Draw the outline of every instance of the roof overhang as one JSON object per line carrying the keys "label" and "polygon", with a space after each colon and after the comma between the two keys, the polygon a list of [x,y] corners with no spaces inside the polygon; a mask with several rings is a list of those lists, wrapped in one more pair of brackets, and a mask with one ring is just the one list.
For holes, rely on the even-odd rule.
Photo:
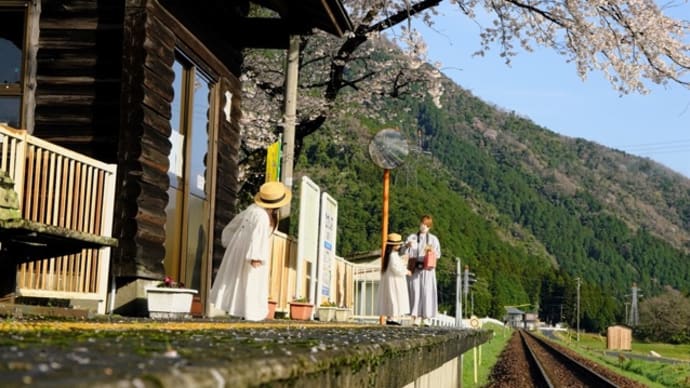
{"label": "roof overhang", "polygon": [[252,2],[277,12],[290,30],[296,33],[301,33],[315,28],[337,36],[342,37],[347,31],[351,31],[353,27],[345,8],[340,0],[251,0]]}

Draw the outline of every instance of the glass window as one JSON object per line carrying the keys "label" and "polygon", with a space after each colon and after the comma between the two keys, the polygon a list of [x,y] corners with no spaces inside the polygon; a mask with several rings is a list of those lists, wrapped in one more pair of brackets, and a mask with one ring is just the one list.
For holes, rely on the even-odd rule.
{"label": "glass window", "polygon": [[197,289],[201,289],[201,275],[208,250],[208,234],[209,222],[207,194],[207,156],[209,147],[210,97],[213,85],[212,81],[197,68],[183,58],[178,58],[173,65],[175,79],[173,84],[174,94],[172,105],[169,169],[170,186],[168,190],[169,201],[166,210],[166,253],[165,264],[166,272],[180,279],[190,287]]}
{"label": "glass window", "polygon": [[21,112],[24,60],[25,9],[0,8],[0,121],[17,128],[21,126]]}

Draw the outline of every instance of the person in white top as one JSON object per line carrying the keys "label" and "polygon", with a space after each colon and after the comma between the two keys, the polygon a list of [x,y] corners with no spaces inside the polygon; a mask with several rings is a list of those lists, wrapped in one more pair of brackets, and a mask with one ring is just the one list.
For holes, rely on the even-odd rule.
{"label": "person in white top", "polygon": [[269,275],[271,252],[271,237],[277,226],[279,208],[290,203],[291,193],[281,182],[269,182],[262,185],[259,193],[255,194],[254,203],[234,217],[222,231],[221,242],[226,249],[220,266],[211,288],[209,299],[214,308],[225,311],[231,316],[240,317],[250,321],[264,320],[268,314]]}
{"label": "person in white top", "polygon": [[421,219],[418,233],[410,234],[406,240],[405,251],[410,258],[412,274],[408,279],[410,300],[410,315],[412,316],[414,325],[421,325],[422,323],[426,326],[430,325],[430,318],[436,317],[438,308],[437,291],[437,282],[436,278],[435,267],[424,267],[424,257],[427,251],[432,250],[435,254],[437,261],[441,256],[441,250],[439,240],[437,237],[429,232],[433,224],[432,216],[428,215],[423,215]]}
{"label": "person in white top", "polygon": [[400,256],[399,251],[403,243],[401,235],[396,233],[390,233],[387,238],[385,253],[382,257],[381,277],[378,290],[378,315],[387,317],[386,324],[391,325],[401,325],[401,317],[410,313],[408,289],[406,277],[411,272],[406,269],[407,256]]}

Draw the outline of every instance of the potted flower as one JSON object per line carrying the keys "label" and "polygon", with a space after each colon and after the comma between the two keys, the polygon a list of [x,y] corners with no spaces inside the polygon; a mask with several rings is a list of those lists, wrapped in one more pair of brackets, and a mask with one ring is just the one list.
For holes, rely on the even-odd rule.
{"label": "potted flower", "polygon": [[335,310],[335,314],[334,319],[337,322],[344,322],[350,320],[351,310],[345,307],[340,307]]}
{"label": "potted flower", "polygon": [[313,310],[313,304],[311,304],[307,298],[295,298],[290,303],[290,318],[294,320],[310,320]]}
{"label": "potted flower", "polygon": [[156,286],[146,288],[147,302],[149,314],[149,318],[160,319],[168,319],[189,318],[191,312],[193,297],[197,294],[197,290],[186,288],[182,282],[174,281],[171,277],[166,276],[163,281]]}
{"label": "potted flower", "polygon": [[336,303],[331,301],[325,301],[317,308],[316,317],[319,321],[326,322],[331,321],[335,319]]}
{"label": "potted flower", "polygon": [[275,318],[275,314],[277,306],[277,301],[272,300],[268,300],[268,314],[266,319],[268,320],[272,320]]}

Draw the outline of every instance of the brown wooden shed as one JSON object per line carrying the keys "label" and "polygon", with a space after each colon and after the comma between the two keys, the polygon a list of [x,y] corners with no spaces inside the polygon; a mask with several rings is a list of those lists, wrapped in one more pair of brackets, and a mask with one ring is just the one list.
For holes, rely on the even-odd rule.
{"label": "brown wooden shed", "polygon": [[[198,0],[191,2],[184,0],[13,0],[0,2],[0,43],[9,46],[12,57],[5,58],[17,75],[0,94],[0,120],[28,130],[33,135],[118,167],[113,234],[120,242],[112,257],[112,270],[117,277],[118,297],[115,306],[120,314],[135,315],[144,310],[143,289],[149,283],[169,275],[200,291],[203,301],[210,286],[212,269],[219,265],[223,254],[218,237],[223,227],[233,216],[239,188],[238,167],[242,92],[239,79],[243,48],[287,48],[290,35],[310,33],[314,27],[339,36],[352,27],[340,0]],[[249,18],[250,3],[269,9],[275,17]]]}
{"label": "brown wooden shed", "polygon": [[626,326],[622,325],[615,325],[607,328],[607,349],[612,350],[631,350],[632,338],[632,329]]}

